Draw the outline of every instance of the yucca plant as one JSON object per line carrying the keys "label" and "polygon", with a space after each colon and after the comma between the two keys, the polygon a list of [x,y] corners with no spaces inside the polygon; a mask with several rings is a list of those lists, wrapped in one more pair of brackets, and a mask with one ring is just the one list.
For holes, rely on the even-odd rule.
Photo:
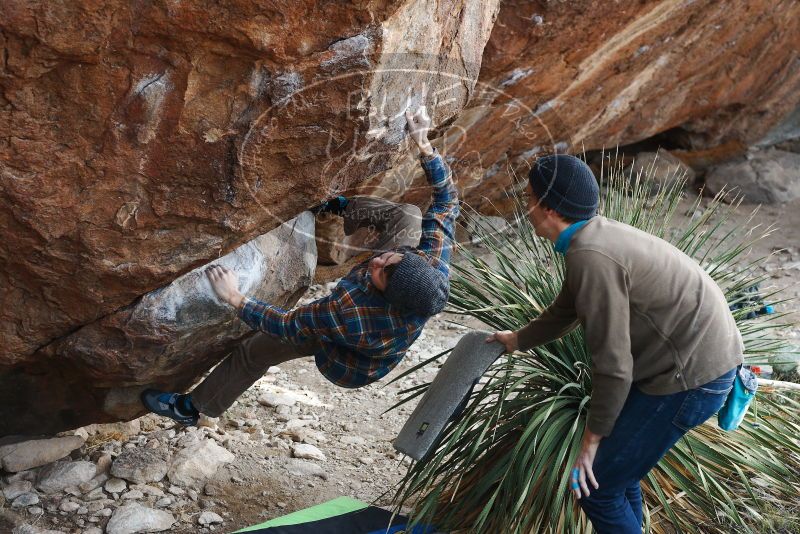
{"label": "yucca plant", "polygon": [[[435,523],[440,529],[495,533],[583,533],[591,528],[568,490],[568,473],[578,452],[592,390],[589,356],[581,328],[559,340],[528,352],[509,355],[490,368],[481,387],[475,391],[462,415],[447,426],[436,449],[425,461],[412,464],[394,496],[396,505],[410,507],[414,521]],[[726,433],[715,426],[715,418],[687,434],[643,481],[646,530],[657,533],[680,532],[722,533],[778,531],[773,517],[782,516],[781,532],[796,529],[800,498],[800,403],[789,392],[761,391],[757,404],[738,431]],[[740,300],[744,289],[765,280],[757,268],[767,258],[749,258],[750,245],[769,234],[771,229],[751,228],[751,218],[738,219],[737,203],[727,204],[721,195],[704,205],[699,197],[691,208],[691,221],[682,227],[674,221],[684,186],[680,180],[653,193],[647,170],[638,176],[626,175],[619,166],[606,165],[600,175],[604,187],[600,213],[664,238],[698,261],[725,291],[732,305]],[[475,224],[485,226],[488,255],[479,255],[462,248],[452,282],[450,310],[482,320],[489,330],[516,330],[528,322],[556,297],[564,276],[564,261],[548,241],[536,237],[525,213],[523,200],[515,194],[518,209],[510,231],[498,232],[476,217]],[[784,327],[781,313],[753,320],[745,318],[753,305],[746,305],[734,313],[746,344],[746,358],[759,362],[784,346],[776,331]],[[406,390],[398,406],[424,393],[428,383]],[[441,353],[406,372],[396,380],[426,365],[435,365],[447,353]],[[769,291],[763,297],[777,303],[780,295]]]}

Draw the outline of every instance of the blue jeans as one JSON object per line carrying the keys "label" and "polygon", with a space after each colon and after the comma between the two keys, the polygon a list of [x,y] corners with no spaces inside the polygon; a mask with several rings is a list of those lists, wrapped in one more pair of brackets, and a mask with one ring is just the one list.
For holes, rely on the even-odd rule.
{"label": "blue jeans", "polygon": [[737,369],[733,369],[715,380],[694,389],[669,395],[657,396],[645,394],[633,386],[610,436],[601,440],[592,468],[600,487],[578,501],[598,534],[641,534],[643,517],[640,481],[684,434],[719,411],[732,387]]}

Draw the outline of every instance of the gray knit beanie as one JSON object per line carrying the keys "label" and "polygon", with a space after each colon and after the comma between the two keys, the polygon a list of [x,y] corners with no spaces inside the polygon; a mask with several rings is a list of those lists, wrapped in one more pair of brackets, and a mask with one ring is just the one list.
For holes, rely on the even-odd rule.
{"label": "gray knit beanie", "polygon": [[406,252],[398,264],[390,278],[384,293],[386,300],[404,314],[413,314],[426,317],[434,315],[442,311],[447,303],[449,288],[449,282],[445,274],[434,268],[419,254],[412,252]]}
{"label": "gray knit beanie", "polygon": [[570,155],[559,154],[546,156],[538,159],[529,174],[529,180],[533,192],[539,200],[562,216],[570,219],[581,220],[588,219],[596,215],[599,202],[599,187],[594,175],[588,165],[578,158]]}

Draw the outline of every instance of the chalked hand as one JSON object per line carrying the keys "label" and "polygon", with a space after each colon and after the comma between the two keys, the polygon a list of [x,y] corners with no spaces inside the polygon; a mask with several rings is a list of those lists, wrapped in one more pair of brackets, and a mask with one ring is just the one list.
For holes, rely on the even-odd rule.
{"label": "chalked hand", "polygon": [[219,265],[213,265],[205,271],[215,292],[220,299],[237,308],[241,307],[245,298],[238,289],[238,276],[231,270]]}
{"label": "chalked hand", "polygon": [[414,114],[409,110],[405,110],[405,117],[407,121],[407,126],[410,137],[417,145],[423,155],[428,156],[432,156],[434,151],[428,139],[428,135],[432,122],[428,114],[425,106],[421,106]]}

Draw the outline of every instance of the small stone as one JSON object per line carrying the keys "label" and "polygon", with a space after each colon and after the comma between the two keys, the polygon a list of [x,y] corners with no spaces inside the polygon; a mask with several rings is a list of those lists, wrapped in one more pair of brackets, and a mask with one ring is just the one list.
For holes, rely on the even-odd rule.
{"label": "small stone", "polygon": [[15,480],[6,486],[3,490],[3,494],[8,501],[12,501],[21,494],[29,492],[33,489],[33,485],[30,481],[26,480]]}
{"label": "small stone", "polygon": [[89,481],[79,485],[78,488],[82,493],[87,493],[103,485],[109,478],[107,474],[102,472]]}
{"label": "small stone", "polygon": [[58,509],[63,512],[72,513],[78,510],[81,506],[77,503],[70,501],[65,501],[60,504]]}
{"label": "small stone", "polygon": [[374,461],[372,458],[368,457],[359,457],[358,459],[360,463],[364,464],[365,465],[370,465],[374,463]]}
{"label": "small stone", "polygon": [[222,517],[217,514],[213,512],[207,511],[203,511],[198,518],[198,524],[205,526],[216,524],[220,524],[224,521]]}
{"label": "small stone", "polygon": [[37,478],[36,488],[48,494],[62,491],[71,486],[75,487],[94,478],[96,474],[96,468],[94,463],[85,461],[78,461],[74,462],[59,462],[49,465],[42,469]]}
{"label": "small stone", "polygon": [[133,448],[122,452],[113,462],[110,472],[112,476],[130,481],[139,484],[150,482],[157,482],[163,479],[166,475],[169,468],[166,458],[166,451],[162,449]]}
{"label": "small stone", "polygon": [[220,495],[225,493],[225,488],[221,486],[219,482],[214,480],[210,480],[205,486],[203,491],[205,495],[210,496],[215,496]]}
{"label": "small stone", "polygon": [[303,443],[299,443],[292,446],[292,456],[295,458],[325,461],[326,459],[325,455],[316,447],[312,445]]}
{"label": "small stone", "polygon": [[93,501],[107,498],[104,492],[103,493],[103,488],[99,487],[89,492],[83,496],[83,500],[88,501]]}
{"label": "small stone", "polygon": [[[91,527],[89,528],[84,530],[82,534],[103,534],[102,529],[101,529],[97,527]],[[107,511],[111,512],[110,510]]]}
{"label": "small stone", "polygon": [[62,490],[66,493],[75,497],[79,497],[83,494],[80,489],[76,486],[70,486]]}
{"label": "small stone", "polygon": [[36,516],[41,516],[44,512],[44,511],[41,507],[37,506],[32,506],[27,508],[27,510],[31,515]]}
{"label": "small stone", "polygon": [[4,470],[14,473],[46,465],[63,458],[70,454],[74,450],[80,448],[84,443],[84,439],[78,436],[66,436],[54,438],[35,440],[31,440],[0,446],[0,464]]}
{"label": "small stone", "polygon": [[132,534],[140,532],[158,532],[170,529],[175,522],[174,516],[167,512],[148,508],[137,503],[131,503],[123,506],[114,511],[107,525],[106,534]]}
{"label": "small stone", "polygon": [[101,501],[94,501],[87,504],[87,506],[89,513],[96,513],[105,508],[107,500]]}
{"label": "small stone", "polygon": [[197,424],[198,428],[207,428],[216,429],[218,426],[219,418],[210,417],[205,415],[206,414],[201,414],[198,420]]}
{"label": "small stone", "polygon": [[96,464],[97,472],[100,473],[108,473],[111,467],[113,460],[110,454],[102,454],[97,460]]}
{"label": "small stone", "polygon": [[302,477],[307,476],[315,476],[327,481],[328,475],[324,468],[317,464],[302,460],[292,459],[287,462],[287,470],[294,476]]}
{"label": "small stone", "polygon": [[122,499],[131,500],[135,500],[140,499],[144,497],[144,495],[141,491],[137,490],[130,490],[122,495],[121,497]]}
{"label": "small stone", "polygon": [[84,515],[88,514],[88,507],[84,506],[80,506],[76,512],[76,514],[80,515]]}
{"label": "small stone", "polygon": [[12,508],[18,508],[31,506],[39,503],[39,496],[34,492],[28,492],[21,494],[14,499],[12,503]]}
{"label": "small stone", "polygon": [[358,446],[366,444],[366,440],[362,437],[354,435],[345,435],[340,438],[340,442],[347,445],[356,445]]}
{"label": "small stone", "polygon": [[264,406],[271,407],[275,407],[283,405],[288,406],[293,406],[297,401],[296,395],[288,394],[266,393],[258,398],[257,402]]}
{"label": "small stone", "polygon": [[116,494],[122,493],[126,489],[127,485],[125,481],[121,479],[117,478],[112,478],[107,481],[104,487],[105,491],[109,493]]}
{"label": "small stone", "polygon": [[141,484],[139,485],[134,485],[129,489],[140,491],[146,495],[158,497],[164,496],[164,491],[159,488],[153,486]]}
{"label": "small stone", "polygon": [[159,499],[155,502],[156,507],[162,508],[170,506],[173,502],[173,498],[169,497],[163,497]]}
{"label": "small stone", "polygon": [[232,453],[220,446],[214,440],[206,439],[194,445],[190,445],[176,454],[169,468],[168,477],[171,483],[189,487],[201,488],[206,481],[213,477],[219,467],[232,461],[236,458]]}
{"label": "small stone", "polygon": [[290,431],[298,429],[306,426],[311,422],[309,421],[295,418],[288,421],[285,426],[285,431]]}
{"label": "small stone", "polygon": [[173,495],[180,496],[185,494],[186,493],[184,489],[174,485],[172,485],[168,488],[168,492]]}

